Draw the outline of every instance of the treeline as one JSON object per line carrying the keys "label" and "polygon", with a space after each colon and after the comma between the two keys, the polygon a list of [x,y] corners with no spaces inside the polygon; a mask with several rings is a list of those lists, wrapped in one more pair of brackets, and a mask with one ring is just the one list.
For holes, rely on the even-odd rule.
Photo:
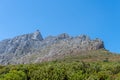
{"label": "treeline", "polygon": [[4,66],[0,66],[0,80],[120,80],[120,62],[94,62],[88,63],[76,61],[68,62],[60,62],[54,61],[52,62],[48,62],[39,64],[19,65],[12,65]]}

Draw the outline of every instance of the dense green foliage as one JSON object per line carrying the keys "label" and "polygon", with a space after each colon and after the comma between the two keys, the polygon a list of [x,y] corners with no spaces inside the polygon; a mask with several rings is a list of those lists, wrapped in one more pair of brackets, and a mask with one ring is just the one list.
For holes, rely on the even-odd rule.
{"label": "dense green foliage", "polygon": [[70,62],[60,61],[52,61],[54,62],[49,62],[38,64],[19,65],[0,66],[0,80],[120,80],[120,62],[91,62],[87,63],[89,62],[75,61]]}
{"label": "dense green foliage", "polygon": [[89,51],[68,56],[65,57],[60,59],[60,58],[54,61],[49,62],[45,62],[37,64],[28,64],[14,65],[0,66],[0,80],[120,80],[120,55],[117,54],[113,54],[105,50],[97,50],[95,51]]}

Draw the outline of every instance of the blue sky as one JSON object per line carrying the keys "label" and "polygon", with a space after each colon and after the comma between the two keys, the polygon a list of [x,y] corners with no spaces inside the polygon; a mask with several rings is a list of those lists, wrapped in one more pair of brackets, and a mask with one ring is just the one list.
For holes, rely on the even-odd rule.
{"label": "blue sky", "polygon": [[0,40],[6,39],[7,38],[11,38],[18,35],[34,32],[35,30],[39,29],[44,37],[45,37],[49,35],[57,35],[64,32],[69,34],[73,36],[76,36],[81,34],[85,34],[89,35],[92,39],[96,38],[100,38],[104,41],[106,49],[107,49],[113,52],[116,52],[120,53],[120,36],[119,38],[120,30],[120,1],[118,0],[0,0]]}

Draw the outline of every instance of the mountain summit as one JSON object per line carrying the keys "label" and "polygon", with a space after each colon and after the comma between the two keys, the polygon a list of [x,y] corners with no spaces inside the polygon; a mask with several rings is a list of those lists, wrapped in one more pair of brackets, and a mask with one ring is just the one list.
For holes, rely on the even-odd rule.
{"label": "mountain summit", "polygon": [[32,34],[32,36],[33,34],[32,39],[37,40],[38,40],[42,41],[43,39],[43,38],[39,30],[37,30]]}
{"label": "mountain summit", "polygon": [[6,65],[9,64],[19,64],[34,63],[38,62],[47,61],[59,58],[59,57],[63,57],[63,56],[77,53],[81,54],[82,50],[83,51],[95,50],[103,48],[104,50],[104,44],[102,40],[98,39],[92,40],[86,35],[82,35],[74,37],[67,35],[69,34],[64,33],[57,36],[49,36],[44,39],[43,38],[39,30],[38,30],[33,33],[17,36],[11,39],[6,39],[0,42],[0,64]]}

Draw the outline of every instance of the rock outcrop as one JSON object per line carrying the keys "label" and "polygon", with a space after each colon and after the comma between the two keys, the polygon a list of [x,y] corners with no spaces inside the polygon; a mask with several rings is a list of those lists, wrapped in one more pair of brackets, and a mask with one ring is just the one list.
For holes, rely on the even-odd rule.
{"label": "rock outcrop", "polygon": [[35,33],[21,35],[16,37],[12,39],[7,39],[0,42],[0,64],[6,65],[7,64],[19,64],[34,63],[38,62],[47,61],[57,58],[60,56],[62,56],[76,53],[80,53],[82,51],[91,50],[95,50],[99,49],[104,48],[104,44],[102,40],[99,39],[91,40],[88,36],[84,35],[73,37],[72,37],[65,33],[61,34],[57,36],[48,36],[48,37],[44,39],[38,29],[37,31],[33,32]]}

